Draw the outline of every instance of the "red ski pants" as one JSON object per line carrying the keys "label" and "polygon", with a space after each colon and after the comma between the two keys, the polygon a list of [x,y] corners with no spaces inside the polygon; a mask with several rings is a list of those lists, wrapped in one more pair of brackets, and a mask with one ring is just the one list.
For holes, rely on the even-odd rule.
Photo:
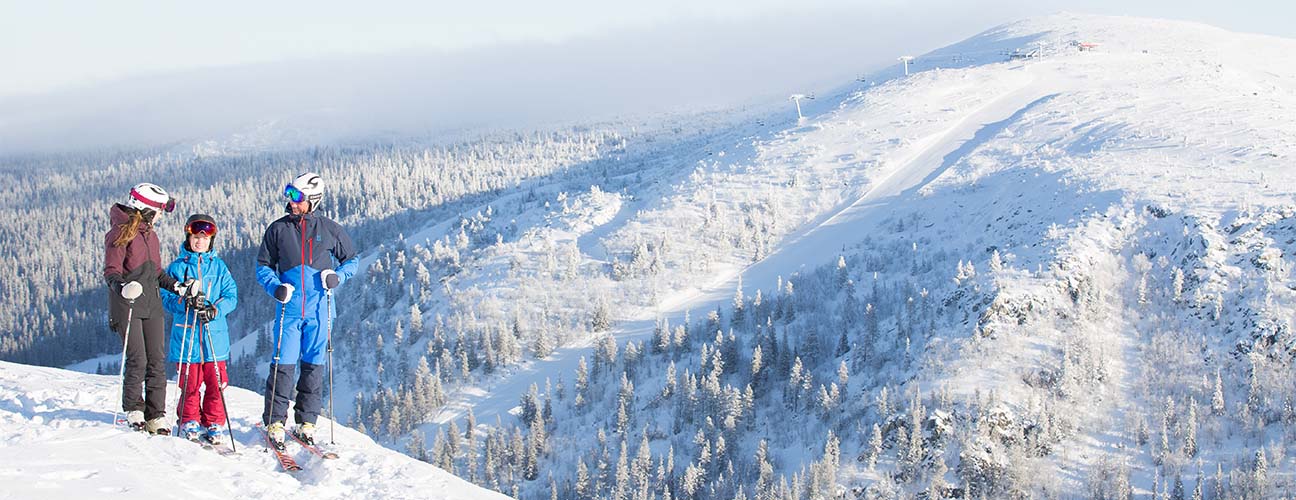
{"label": "red ski pants", "polygon": [[[229,384],[225,361],[217,362],[189,363],[180,364],[181,396],[177,410],[180,424],[192,420],[198,420],[205,427],[215,424],[225,425],[226,417],[218,383]],[[219,369],[219,383],[216,377]]]}

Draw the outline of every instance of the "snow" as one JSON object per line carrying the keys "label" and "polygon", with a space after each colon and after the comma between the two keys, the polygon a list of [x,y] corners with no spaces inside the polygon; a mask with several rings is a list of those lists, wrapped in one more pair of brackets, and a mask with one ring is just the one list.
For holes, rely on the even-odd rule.
{"label": "snow", "polygon": [[[0,361],[0,497],[58,499],[99,498],[381,498],[493,499],[507,497],[472,485],[437,468],[379,446],[366,437],[342,426],[335,428],[341,459],[323,462],[302,449],[293,454],[305,470],[292,476],[281,471],[253,426],[261,413],[262,397],[245,389],[227,388],[239,453],[226,458],[179,438],[146,435],[113,425],[113,411],[120,406],[120,385],[116,376],[100,376]],[[328,440],[329,425],[321,419],[321,438]],[[173,407],[176,397],[173,383],[168,407]]]}

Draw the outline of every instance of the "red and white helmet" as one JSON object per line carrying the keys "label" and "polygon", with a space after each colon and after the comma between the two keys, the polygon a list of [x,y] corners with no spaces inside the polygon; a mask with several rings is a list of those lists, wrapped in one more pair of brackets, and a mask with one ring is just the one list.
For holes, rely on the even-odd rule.
{"label": "red and white helmet", "polygon": [[140,183],[133,187],[130,192],[127,201],[123,205],[143,211],[148,210],[171,212],[175,209],[175,200],[169,196],[167,192],[160,187],[150,183]]}

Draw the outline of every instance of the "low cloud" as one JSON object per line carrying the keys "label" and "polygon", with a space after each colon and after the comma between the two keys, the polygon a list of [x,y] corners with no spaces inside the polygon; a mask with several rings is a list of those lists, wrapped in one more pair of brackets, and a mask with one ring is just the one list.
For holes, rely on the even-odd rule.
{"label": "low cloud", "polygon": [[608,37],[581,39],[553,44],[514,44],[453,52],[413,51],[205,69],[172,74],[145,76],[48,95],[15,97],[0,101],[0,153],[9,154],[182,144],[268,130],[303,132],[306,142],[387,134],[427,134],[446,129],[527,127],[546,123],[613,118],[704,106],[721,107],[844,83],[855,76],[893,64],[898,54],[925,51],[967,37],[1002,21],[995,13],[949,8],[937,14],[905,13],[894,8],[807,12],[727,22],[698,21],[653,27]]}

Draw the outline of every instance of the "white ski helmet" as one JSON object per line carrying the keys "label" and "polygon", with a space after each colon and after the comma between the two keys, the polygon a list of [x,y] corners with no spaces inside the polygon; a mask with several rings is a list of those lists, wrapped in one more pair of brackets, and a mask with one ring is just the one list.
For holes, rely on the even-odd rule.
{"label": "white ski helmet", "polygon": [[175,207],[175,200],[169,196],[167,192],[160,187],[150,183],[140,183],[133,187],[130,191],[128,199],[124,205],[141,211],[148,210],[171,212]]}
{"label": "white ski helmet", "polygon": [[285,187],[284,195],[292,201],[297,202],[304,200],[310,201],[310,210],[313,211],[317,209],[321,203],[324,191],[324,187],[323,182],[320,176],[312,172],[307,172],[298,176]]}

